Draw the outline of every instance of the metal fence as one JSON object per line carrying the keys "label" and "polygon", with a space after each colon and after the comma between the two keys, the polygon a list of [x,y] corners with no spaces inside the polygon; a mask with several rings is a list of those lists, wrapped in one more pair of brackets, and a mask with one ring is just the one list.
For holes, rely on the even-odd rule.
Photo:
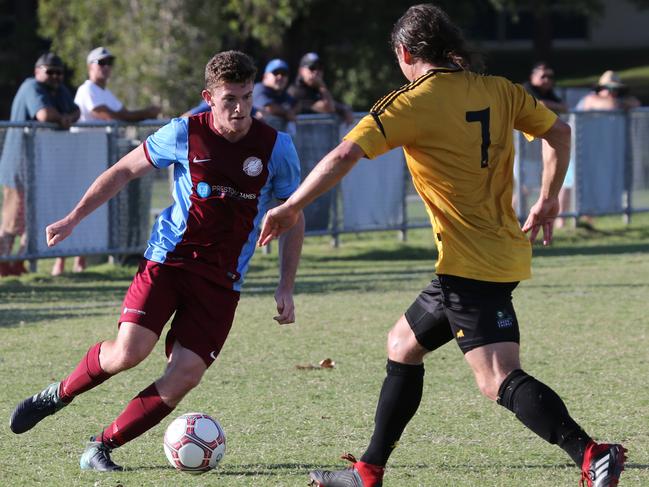
{"label": "metal fence", "polygon": [[[146,245],[153,219],[160,211],[171,203],[169,173],[163,169],[131,183],[118,195],[83,221],[70,238],[53,248],[47,248],[44,237],[45,226],[67,214],[93,180],[104,170],[143,140],[164,122],[157,121],[130,125],[116,123],[100,124],[81,124],[68,131],[55,130],[53,126],[45,124],[0,122],[1,165],[18,161],[25,183],[27,249],[22,255],[0,256],[0,260],[33,259],[60,256],[103,254],[112,255],[141,253]],[[573,112],[566,117],[573,128],[572,174],[566,179],[566,186],[572,189],[572,204],[565,216],[620,214],[630,218],[633,213],[649,210],[649,109],[638,109],[629,113],[605,112]],[[312,203],[305,211],[308,235],[331,235],[335,240],[342,233],[382,230],[399,230],[404,237],[408,229],[429,225],[425,208],[414,191],[400,148],[373,160],[361,160],[338,186]],[[303,178],[325,154],[337,145],[349,127],[341,126],[338,118],[322,115],[299,116],[294,125],[286,127],[279,119],[268,122],[277,128],[291,132],[301,161]],[[516,132],[515,196],[514,205],[521,220],[538,196],[542,166],[540,141],[528,142]]]}

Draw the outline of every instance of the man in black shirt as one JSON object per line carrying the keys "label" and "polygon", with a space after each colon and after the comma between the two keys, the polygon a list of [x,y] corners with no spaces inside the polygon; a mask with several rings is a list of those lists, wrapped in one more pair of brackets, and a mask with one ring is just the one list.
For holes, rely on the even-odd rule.
{"label": "man in black shirt", "polygon": [[546,62],[538,62],[532,68],[529,80],[523,85],[527,91],[548,108],[556,113],[563,113],[568,111],[568,107],[557,95],[554,91],[554,71]]}

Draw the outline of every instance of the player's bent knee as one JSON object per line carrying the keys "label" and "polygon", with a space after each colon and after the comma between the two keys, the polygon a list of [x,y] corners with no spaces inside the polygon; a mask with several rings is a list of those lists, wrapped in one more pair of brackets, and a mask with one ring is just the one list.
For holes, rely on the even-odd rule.
{"label": "player's bent knee", "polygon": [[482,395],[493,401],[497,400],[499,388],[502,381],[498,378],[494,376],[484,376],[480,377],[476,376],[476,382],[479,389]]}
{"label": "player's bent knee", "polygon": [[148,354],[144,354],[137,350],[122,350],[124,349],[118,351],[113,360],[113,366],[122,370],[126,370],[132,368],[136,366],[144,360]]}
{"label": "player's bent knee", "polygon": [[177,370],[170,374],[165,374],[161,379],[162,388],[171,399],[175,401],[178,401],[199,384],[202,378],[203,373],[189,369],[185,369],[183,370]]}
{"label": "player's bent knee", "polygon": [[414,334],[406,321],[407,330],[399,323],[392,328],[388,334],[387,343],[388,355],[389,359],[397,362],[411,364],[420,364],[426,352],[419,344]]}

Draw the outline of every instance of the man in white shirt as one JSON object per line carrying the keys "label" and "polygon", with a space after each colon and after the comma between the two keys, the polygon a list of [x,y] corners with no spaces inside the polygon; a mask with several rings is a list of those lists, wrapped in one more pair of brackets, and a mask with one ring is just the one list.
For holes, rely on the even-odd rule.
{"label": "man in white shirt", "polygon": [[[118,120],[120,121],[135,122],[147,119],[156,118],[160,112],[160,107],[153,105],[142,109],[132,110],[126,109],[120,100],[106,87],[112,72],[112,68],[115,58],[107,48],[101,46],[91,50],[87,57],[88,78],[77,90],[74,100],[81,112],[79,122],[106,121]],[[57,258],[52,269],[52,276],[60,275],[64,270],[65,258]],[[85,260],[81,255],[75,258],[73,271],[78,272],[85,270]]]}
{"label": "man in white shirt", "polygon": [[111,75],[115,58],[106,47],[97,47],[87,55],[88,79],[78,88],[75,98],[75,103],[80,107],[81,113],[80,121],[117,120],[134,122],[157,117],[160,112],[160,106],[151,106],[136,110],[128,110],[106,86]]}

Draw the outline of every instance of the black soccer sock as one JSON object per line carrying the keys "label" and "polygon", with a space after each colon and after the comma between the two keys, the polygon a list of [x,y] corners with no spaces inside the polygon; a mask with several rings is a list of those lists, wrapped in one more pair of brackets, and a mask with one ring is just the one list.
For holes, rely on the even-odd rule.
{"label": "black soccer sock", "polygon": [[586,445],[591,439],[583,430],[570,416],[565,405],[559,396],[547,386],[519,369],[511,372],[502,383],[499,389],[497,403],[512,411],[525,426],[545,440],[552,444],[558,444],[572,459],[581,468]]}
{"label": "black soccer sock", "polygon": [[422,397],[424,370],[423,364],[417,365],[411,365],[395,362],[388,359],[386,369],[387,375],[382,386],[375,416],[375,428],[369,446],[360,460],[369,464],[384,466],[402,434],[407,424],[414,415],[418,408]]}

